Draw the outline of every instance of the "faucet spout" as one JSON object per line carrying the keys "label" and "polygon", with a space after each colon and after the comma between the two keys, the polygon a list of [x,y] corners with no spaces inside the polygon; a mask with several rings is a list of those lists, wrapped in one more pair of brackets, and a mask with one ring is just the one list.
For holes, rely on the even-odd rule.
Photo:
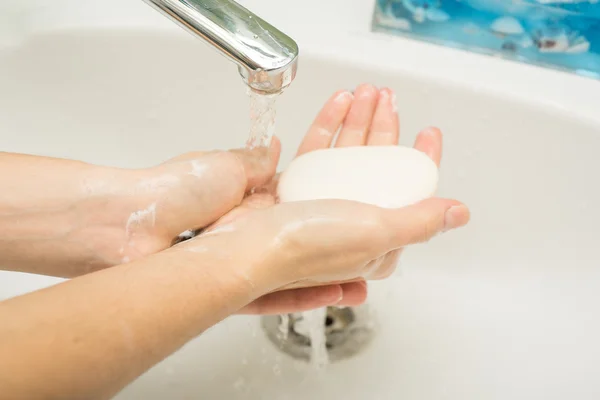
{"label": "faucet spout", "polygon": [[205,40],[237,65],[242,78],[253,91],[266,94],[279,93],[292,82],[295,77],[297,68],[298,47],[295,41],[262,19],[232,0],[143,0],[193,34]]}

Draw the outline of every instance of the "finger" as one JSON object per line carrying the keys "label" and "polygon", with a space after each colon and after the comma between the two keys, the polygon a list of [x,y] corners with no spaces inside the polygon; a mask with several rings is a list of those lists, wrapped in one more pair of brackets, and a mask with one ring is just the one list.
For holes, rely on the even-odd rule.
{"label": "finger", "polygon": [[366,301],[368,292],[367,287],[367,283],[363,280],[357,282],[347,283],[341,285],[343,293],[343,298],[335,305],[340,306],[353,307],[358,306],[362,304]]}
{"label": "finger", "polygon": [[[246,189],[248,190],[261,185],[265,185],[272,179],[275,174],[281,151],[281,142],[277,137],[273,137],[269,147],[258,147],[251,149],[234,149],[227,151],[197,152],[192,152],[181,155],[171,159],[160,165],[165,168],[169,168],[172,172],[177,172],[200,177],[204,172],[212,170],[213,175],[217,175],[225,173],[237,174],[241,165],[242,175],[246,182]],[[225,175],[220,183],[226,182],[230,176]],[[237,160],[238,164],[237,170],[235,165],[231,165]]]}
{"label": "finger", "polygon": [[[279,140],[274,139],[270,148],[257,148],[250,150],[238,150],[208,153],[196,159],[181,159],[175,162],[161,165],[149,172],[150,177],[144,185],[147,190],[159,190],[165,197],[157,202],[155,213],[156,226],[160,226],[168,237],[173,237],[188,229],[203,228],[216,221],[242,202],[246,193],[253,187],[268,182],[275,174],[280,148]],[[173,189],[162,190],[171,186],[175,182],[177,186]]]}
{"label": "finger", "polygon": [[349,110],[354,96],[349,91],[338,91],[326,102],[305,136],[298,150],[297,155],[299,155],[318,149],[326,148],[330,147],[333,139]]}
{"label": "finger", "polygon": [[336,147],[360,146],[366,143],[367,136],[373,117],[374,112],[377,105],[379,94],[378,90],[373,85],[363,84],[358,87],[355,92],[353,101],[337,140]]}
{"label": "finger", "polygon": [[470,218],[470,214],[468,208],[460,202],[446,199],[432,198],[423,201],[414,205],[398,209],[381,209],[382,216],[381,223],[389,235],[390,242],[389,243],[388,251],[405,247],[406,245],[424,242],[430,239],[438,233],[463,226],[467,224]]}
{"label": "finger", "polygon": [[346,280],[326,281],[327,282],[308,279],[297,281],[291,284],[286,285],[280,289],[293,289],[311,287],[317,287],[331,285],[335,285],[333,284],[339,285],[348,283],[352,283],[361,282],[365,279],[361,277]]}
{"label": "finger", "polygon": [[246,189],[247,191],[256,187],[264,185],[268,183],[275,174],[281,151],[281,143],[277,137],[273,137],[269,147],[258,147],[251,149],[237,149],[229,151],[237,156],[242,165],[247,182]]}
{"label": "finger", "polygon": [[244,199],[241,205],[232,210],[217,221],[205,229],[204,228],[203,234],[205,235],[213,231],[217,228],[231,223],[253,210],[265,208],[269,207],[275,204],[275,199],[270,193],[259,193],[248,196]]}
{"label": "finger", "polygon": [[341,285],[330,285],[326,286],[286,290],[270,293],[261,297],[240,310],[238,314],[284,314],[305,311],[338,304],[343,299],[343,291]]}
{"label": "finger", "polygon": [[367,145],[397,145],[399,141],[399,121],[396,103],[396,96],[392,90],[385,88],[380,91],[379,98],[367,140]]}
{"label": "finger", "polygon": [[[228,150],[230,152],[239,156],[241,161],[244,163],[244,167],[250,175],[250,180],[255,179],[254,175],[259,174],[264,167],[271,167],[274,161],[276,167],[278,162],[281,148],[280,140],[274,136],[269,147],[259,146],[251,149],[245,148]],[[210,151],[208,152],[200,151],[190,152],[180,155],[168,160],[164,164],[171,164],[179,162],[197,160],[207,156],[223,153],[222,151]]]}
{"label": "finger", "polygon": [[239,208],[243,208],[247,210],[251,210],[262,209],[267,208],[275,204],[275,198],[271,194],[267,193],[255,193],[245,198]]}
{"label": "finger", "polygon": [[442,153],[442,135],[441,131],[437,128],[432,127],[424,130],[419,133],[415,141],[414,148],[428,155],[439,167],[441,159]]}
{"label": "finger", "polygon": [[382,257],[382,262],[378,265],[377,269],[372,272],[368,279],[373,280],[381,280],[387,278],[392,275],[396,268],[399,262],[400,257],[402,252],[402,248],[388,253]]}
{"label": "finger", "polygon": [[277,188],[281,174],[277,173],[266,185],[261,186],[256,189],[255,193],[266,193],[270,194],[275,197],[276,197],[277,192]]}

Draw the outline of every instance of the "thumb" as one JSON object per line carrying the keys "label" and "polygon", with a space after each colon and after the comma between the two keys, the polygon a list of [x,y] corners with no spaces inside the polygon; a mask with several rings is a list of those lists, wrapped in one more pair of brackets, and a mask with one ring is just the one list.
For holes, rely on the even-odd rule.
{"label": "thumb", "polygon": [[279,140],[275,139],[270,147],[244,150],[233,150],[224,152],[190,153],[156,167],[154,174],[158,176],[162,174],[173,175],[180,178],[177,185],[164,192],[162,206],[165,212],[158,215],[159,221],[164,216],[160,222],[166,233],[173,236],[185,230],[203,228],[219,219],[241,203],[246,193],[255,187],[265,184],[274,176],[279,158],[280,148]]}
{"label": "thumb", "polygon": [[384,215],[383,219],[386,230],[390,233],[390,246],[389,251],[403,247],[407,245],[419,243],[427,241],[437,234],[444,231],[461,227],[467,224],[470,218],[470,213],[468,208],[460,202],[454,200],[435,198],[422,201],[416,204],[398,209],[389,209],[383,210]]}
{"label": "thumb", "polygon": [[275,204],[275,199],[272,195],[265,193],[258,194],[253,194],[245,198],[240,206],[233,209],[203,231],[205,234],[219,227],[232,223],[247,214],[251,211],[254,210],[267,208]]}
{"label": "thumb", "polygon": [[[189,152],[170,159],[161,165],[172,165],[184,162],[191,162],[195,160],[206,159],[207,157],[216,153],[229,153],[234,155],[242,168],[247,184],[247,191],[255,187],[269,184],[274,177],[279,160],[281,148],[281,143],[277,137],[273,137],[269,147],[258,147],[251,149],[235,149],[224,152],[220,151],[200,152],[202,151],[193,152]],[[213,171],[217,173],[220,171]]]}
{"label": "thumb", "polygon": [[269,147],[259,147],[251,149],[238,149],[230,150],[230,152],[236,155],[242,166],[247,182],[246,191],[250,190],[256,187],[268,184],[274,177],[279,160],[281,148],[281,143],[277,137],[273,137]]}

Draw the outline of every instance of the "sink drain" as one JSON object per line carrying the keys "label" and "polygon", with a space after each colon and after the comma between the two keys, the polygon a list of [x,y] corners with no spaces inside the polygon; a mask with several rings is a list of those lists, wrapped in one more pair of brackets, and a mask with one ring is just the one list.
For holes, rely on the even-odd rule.
{"label": "sink drain", "polygon": [[[347,307],[328,307],[324,323],[326,339],[326,345],[331,363],[355,356],[368,345],[374,336],[375,328],[374,318],[367,305],[353,308]],[[302,314],[289,314],[281,316],[262,316],[262,325],[269,339],[283,352],[297,359],[309,361],[311,353],[311,342],[303,323]]]}

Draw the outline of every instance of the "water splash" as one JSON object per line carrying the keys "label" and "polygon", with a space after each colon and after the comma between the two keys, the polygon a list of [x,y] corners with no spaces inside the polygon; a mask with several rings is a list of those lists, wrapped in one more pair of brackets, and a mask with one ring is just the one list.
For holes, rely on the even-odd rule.
{"label": "water splash", "polygon": [[287,340],[289,331],[289,323],[290,319],[288,314],[282,314],[284,315],[280,315],[280,320],[279,331],[283,340]]}
{"label": "water splash", "polygon": [[323,307],[315,310],[307,311],[301,313],[302,319],[296,323],[295,329],[298,333],[309,337],[311,345],[311,352],[310,363],[317,369],[322,369],[329,364],[329,357],[326,345],[326,340],[325,323],[327,315],[327,308]]}
{"label": "water splash", "polygon": [[309,335],[311,342],[311,363],[319,369],[324,368],[329,362],[329,358],[326,346],[325,321],[326,321],[327,309],[324,307],[315,310],[304,312],[303,317],[309,321]]}

